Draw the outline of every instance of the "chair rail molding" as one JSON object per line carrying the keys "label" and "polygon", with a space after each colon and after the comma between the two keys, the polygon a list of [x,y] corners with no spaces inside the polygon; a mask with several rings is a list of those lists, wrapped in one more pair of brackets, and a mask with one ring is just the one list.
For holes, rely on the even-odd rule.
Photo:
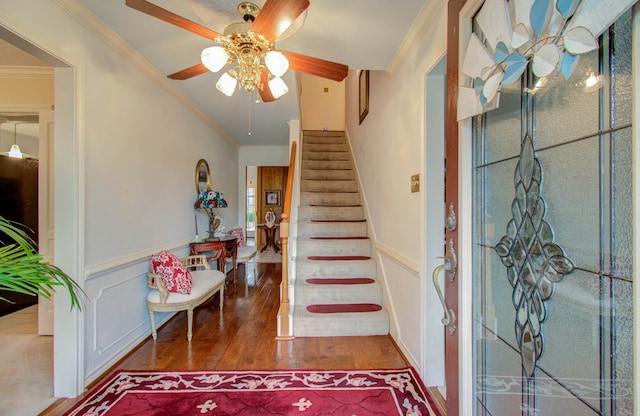
{"label": "chair rail molding", "polygon": [[418,278],[420,275],[420,264],[389,247],[379,242],[375,242],[375,246],[379,253],[392,260],[398,264],[402,266]]}
{"label": "chair rail molding", "polygon": [[96,263],[89,266],[85,269],[85,279],[88,280],[95,279],[142,261],[148,262],[152,254],[162,251],[167,251],[172,252],[186,250],[188,253],[190,240],[185,239],[172,243],[167,244],[144,250],[124,256],[112,258],[100,263]]}

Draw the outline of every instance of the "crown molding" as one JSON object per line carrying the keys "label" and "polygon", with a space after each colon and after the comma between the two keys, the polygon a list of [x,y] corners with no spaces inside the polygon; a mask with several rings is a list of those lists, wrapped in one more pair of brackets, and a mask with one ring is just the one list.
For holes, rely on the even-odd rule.
{"label": "crown molding", "polygon": [[79,0],[53,0],[57,5],[94,35],[108,47],[114,51],[127,61],[137,68],[148,77],[164,88],[208,125],[225,139],[229,143],[239,149],[239,144],[229,135],[210,117],[186,95],[174,85],[152,65],[136,50],[100,19]]}
{"label": "crown molding", "polygon": [[387,69],[388,72],[393,73],[406,59],[409,54],[412,53],[424,32],[431,26],[438,13],[439,9],[446,7],[448,3],[447,0],[436,0],[434,1],[426,1],[421,10],[392,60]]}
{"label": "crown molding", "polygon": [[2,65],[0,68],[0,78],[22,79],[47,79],[54,80],[54,68],[43,66],[20,66]]}

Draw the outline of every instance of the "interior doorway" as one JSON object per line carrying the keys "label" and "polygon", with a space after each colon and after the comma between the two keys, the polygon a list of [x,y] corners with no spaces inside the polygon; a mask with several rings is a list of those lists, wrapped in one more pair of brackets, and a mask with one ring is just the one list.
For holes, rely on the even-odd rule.
{"label": "interior doorway", "polygon": [[[425,274],[427,278],[425,282],[425,349],[423,357],[424,374],[422,376],[426,386],[437,386],[442,396],[446,398],[445,377],[445,352],[444,341],[445,331],[442,323],[443,311],[436,288],[433,283],[432,276],[434,270],[442,265],[445,242],[445,149],[446,145],[445,122],[446,100],[446,56],[440,59],[427,73],[425,79],[425,166],[424,179],[425,217]],[[441,286],[444,282],[443,276],[437,276],[437,281]]]}
{"label": "interior doorway", "polygon": [[[30,39],[31,34],[25,33],[11,21],[0,15],[0,39],[22,51],[39,59],[52,69],[51,75],[54,83],[54,90],[59,92],[52,101],[56,109],[55,122],[55,152],[51,149],[50,155],[57,163],[58,168],[52,181],[55,185],[55,200],[58,208],[51,221],[57,229],[66,231],[56,246],[53,263],[75,279],[83,289],[84,261],[80,254],[84,245],[82,208],[80,192],[84,173],[78,135],[80,118],[77,97],[82,95],[82,87],[78,82],[76,69],[61,58],[62,54],[48,47],[47,51],[36,45],[43,45],[36,39]],[[83,321],[79,310],[71,310],[69,296],[59,296],[54,306],[53,390],[55,397],[74,397],[81,393],[85,387],[83,362],[84,340],[82,329]],[[0,105],[0,112],[13,107],[8,103]],[[50,105],[36,110],[52,109]]]}

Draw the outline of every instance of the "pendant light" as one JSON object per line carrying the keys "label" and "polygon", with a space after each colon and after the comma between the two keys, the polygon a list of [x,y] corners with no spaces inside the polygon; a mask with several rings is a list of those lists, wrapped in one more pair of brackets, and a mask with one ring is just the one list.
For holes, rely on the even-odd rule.
{"label": "pendant light", "polygon": [[[0,153],[2,155],[21,159],[30,157],[30,155],[22,152],[18,144],[17,143],[17,124],[19,123],[13,123],[14,125],[14,143],[11,147],[9,151]],[[1,127],[1,122],[0,125]]]}

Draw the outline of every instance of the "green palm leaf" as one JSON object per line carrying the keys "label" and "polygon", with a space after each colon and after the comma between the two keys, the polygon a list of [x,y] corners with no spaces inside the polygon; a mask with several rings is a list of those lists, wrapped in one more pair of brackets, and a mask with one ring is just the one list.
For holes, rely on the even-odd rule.
{"label": "green palm leaf", "polygon": [[[8,220],[0,216],[0,232],[5,234],[15,242],[1,247],[0,248],[0,289],[36,296],[41,296],[49,300],[56,288],[64,288],[70,295],[72,309],[75,308],[82,309],[82,297],[87,296],[74,280],[59,268],[43,260],[43,256],[38,253],[35,248],[35,243],[26,233],[19,224]],[[0,297],[0,302],[9,300]]]}

